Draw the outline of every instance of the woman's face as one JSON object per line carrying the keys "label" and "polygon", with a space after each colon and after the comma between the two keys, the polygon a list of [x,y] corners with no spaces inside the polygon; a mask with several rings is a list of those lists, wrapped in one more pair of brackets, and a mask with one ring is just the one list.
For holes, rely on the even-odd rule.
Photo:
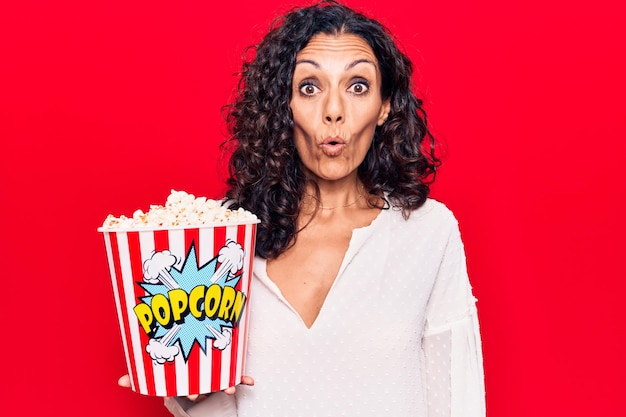
{"label": "woman's face", "polygon": [[307,46],[297,54],[293,78],[293,88],[290,106],[293,114],[295,146],[308,174],[318,182],[340,180],[356,176],[356,170],[364,159],[373,139],[375,128],[386,120],[390,107],[389,100],[381,100],[381,75],[376,57],[371,48],[361,37],[349,34],[331,35],[319,34],[312,37]]}

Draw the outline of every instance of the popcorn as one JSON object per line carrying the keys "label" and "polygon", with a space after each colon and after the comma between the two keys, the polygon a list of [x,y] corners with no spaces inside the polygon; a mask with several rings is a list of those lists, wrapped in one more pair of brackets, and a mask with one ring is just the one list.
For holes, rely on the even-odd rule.
{"label": "popcorn", "polygon": [[223,206],[217,201],[203,197],[197,197],[184,191],[171,190],[164,206],[160,205],[151,205],[149,210],[146,214],[141,210],[136,210],[130,218],[124,215],[117,217],[109,214],[103,224],[102,229],[119,229],[153,227],[192,226],[210,224],[236,222],[257,221],[257,216],[243,209],[231,210]]}

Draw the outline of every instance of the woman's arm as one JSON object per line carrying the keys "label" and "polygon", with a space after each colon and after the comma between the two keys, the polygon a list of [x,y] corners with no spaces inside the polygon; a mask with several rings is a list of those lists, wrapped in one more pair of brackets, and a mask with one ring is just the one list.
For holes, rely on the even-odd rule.
{"label": "woman's arm", "polygon": [[477,312],[467,272],[464,249],[456,223],[446,248],[427,308],[425,330],[422,343],[425,375],[424,380],[429,417],[482,417],[486,416],[482,351]]}
{"label": "woman's arm", "polygon": [[204,399],[198,402],[192,401],[185,397],[166,397],[164,400],[165,407],[176,417],[237,417],[237,411],[234,396],[226,394],[225,392],[217,392],[211,394]]}
{"label": "woman's arm", "polygon": [[[213,393],[206,395],[199,395],[184,397],[164,397],[164,406],[176,417],[237,417],[236,405],[234,395],[237,387],[233,386],[222,391]],[[124,375],[118,381],[118,385],[123,387],[130,388],[130,379],[128,375]],[[254,385],[254,379],[248,376],[242,376],[241,384],[252,386]]]}

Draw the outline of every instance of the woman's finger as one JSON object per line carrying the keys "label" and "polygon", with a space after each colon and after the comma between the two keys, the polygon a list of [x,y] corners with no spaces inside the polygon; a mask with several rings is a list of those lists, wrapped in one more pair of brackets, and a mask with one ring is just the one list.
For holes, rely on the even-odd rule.
{"label": "woman's finger", "polygon": [[245,385],[253,386],[254,384],[254,380],[252,377],[248,376],[242,376],[241,383]]}
{"label": "woman's finger", "polygon": [[193,402],[199,402],[207,398],[209,396],[206,394],[189,394],[191,395],[187,395],[187,399]]}
{"label": "woman's finger", "polygon": [[[241,383],[241,384],[251,386],[255,385],[254,384],[254,380],[252,377],[246,376],[242,376]],[[236,391],[236,387],[232,386],[227,388],[223,390],[223,392],[229,395],[233,395]]]}
{"label": "woman's finger", "polygon": [[128,374],[123,376],[118,379],[118,385],[122,387],[129,388],[130,388],[130,378]]}

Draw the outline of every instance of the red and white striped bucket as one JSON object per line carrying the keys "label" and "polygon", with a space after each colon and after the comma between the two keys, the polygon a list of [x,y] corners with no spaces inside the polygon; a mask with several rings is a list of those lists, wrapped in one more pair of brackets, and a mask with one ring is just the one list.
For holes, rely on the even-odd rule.
{"label": "red and white striped bucket", "polygon": [[133,391],[150,396],[181,396],[219,391],[239,383],[243,374],[247,334],[249,296],[257,220],[236,224],[158,229],[97,229],[103,233],[127,366]]}

